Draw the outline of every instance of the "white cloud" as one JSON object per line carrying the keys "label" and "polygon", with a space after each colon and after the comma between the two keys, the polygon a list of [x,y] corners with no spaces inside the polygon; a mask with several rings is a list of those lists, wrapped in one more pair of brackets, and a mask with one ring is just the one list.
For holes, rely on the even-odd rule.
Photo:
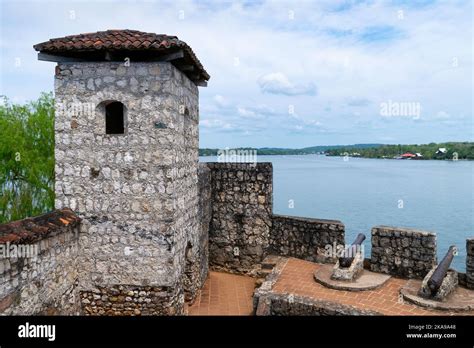
{"label": "white cloud", "polygon": [[286,75],[280,72],[270,73],[260,77],[258,80],[258,83],[263,93],[278,94],[290,96],[303,95],[315,95],[317,90],[314,83],[300,84],[295,84],[289,81]]}
{"label": "white cloud", "polygon": [[255,112],[252,111],[242,107],[238,107],[237,109],[240,116],[246,117],[255,118],[256,116]]}
{"label": "white cloud", "polygon": [[224,97],[221,95],[218,94],[214,96],[214,100],[216,104],[220,107],[225,107],[229,105],[229,101]]}
{"label": "white cloud", "polygon": [[234,128],[234,126],[229,123],[222,121],[224,120],[216,119],[202,119],[199,123],[201,127],[211,129],[215,129],[230,130]]}

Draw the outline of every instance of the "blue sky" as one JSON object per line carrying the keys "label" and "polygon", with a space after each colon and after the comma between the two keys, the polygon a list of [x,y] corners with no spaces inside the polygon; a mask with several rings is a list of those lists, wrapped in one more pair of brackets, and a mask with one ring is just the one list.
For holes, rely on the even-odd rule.
{"label": "blue sky", "polygon": [[[0,93],[19,103],[37,98],[41,91],[53,91],[54,63],[38,61],[32,45],[54,37],[110,29],[131,29],[176,35],[191,46],[211,76],[208,87],[200,89],[200,146],[218,148],[243,146],[296,148],[315,145],[365,143],[418,143],[473,140],[473,35],[472,1],[415,1],[339,1],[335,0],[305,1],[162,1],[158,0],[114,1],[17,1],[0,0]],[[414,103],[420,106],[420,115],[381,115],[381,104]]]}

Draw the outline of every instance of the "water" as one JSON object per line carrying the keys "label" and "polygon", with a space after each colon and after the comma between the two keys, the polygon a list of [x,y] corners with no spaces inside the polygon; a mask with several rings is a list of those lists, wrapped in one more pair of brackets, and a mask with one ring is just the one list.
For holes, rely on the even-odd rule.
{"label": "water", "polygon": [[[315,155],[303,156],[259,156],[259,162],[272,162],[274,170],[274,212],[278,214],[341,220],[346,226],[346,243],[351,243],[357,234],[361,232],[367,235],[365,246],[366,255],[370,255],[370,231],[373,226],[386,225],[416,228],[437,233],[438,253],[439,261],[450,245],[457,245],[460,254],[453,259],[452,267],[460,271],[465,271],[465,251],[466,237],[474,237],[474,161],[435,161],[391,160],[352,158],[345,162],[342,157],[330,157]],[[216,157],[202,157],[200,161],[215,161]],[[290,207],[291,200],[295,206]]]}

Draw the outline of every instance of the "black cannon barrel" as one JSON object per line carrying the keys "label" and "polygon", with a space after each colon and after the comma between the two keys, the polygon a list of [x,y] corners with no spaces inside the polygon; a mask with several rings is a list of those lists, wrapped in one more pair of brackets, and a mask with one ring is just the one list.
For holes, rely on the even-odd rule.
{"label": "black cannon barrel", "polygon": [[356,250],[356,247],[361,245],[362,243],[366,238],[364,234],[360,233],[359,233],[354,241],[350,247],[345,250],[343,256],[339,258],[339,263],[340,267],[346,268],[351,266],[350,265],[352,264]]}
{"label": "black cannon barrel", "polygon": [[432,294],[436,294],[440,287],[453,259],[456,250],[456,246],[452,245],[449,248],[446,254],[442,260],[438,265],[428,281],[428,286]]}

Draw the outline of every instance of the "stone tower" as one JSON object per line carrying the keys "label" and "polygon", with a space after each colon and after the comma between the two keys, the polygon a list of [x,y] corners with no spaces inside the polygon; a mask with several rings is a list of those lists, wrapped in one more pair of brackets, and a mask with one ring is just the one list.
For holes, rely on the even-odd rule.
{"label": "stone tower", "polygon": [[185,297],[192,299],[203,278],[202,265],[198,262],[206,252],[204,245],[199,245],[198,190],[198,86],[205,86],[209,76],[189,46],[174,36],[160,35],[129,30],[110,30],[101,32],[67,36],[35,45],[40,60],[57,62],[55,73],[55,146],[56,208],[69,207],[83,219],[80,240],[77,281],[82,310],[86,314],[179,314],[183,312]]}

